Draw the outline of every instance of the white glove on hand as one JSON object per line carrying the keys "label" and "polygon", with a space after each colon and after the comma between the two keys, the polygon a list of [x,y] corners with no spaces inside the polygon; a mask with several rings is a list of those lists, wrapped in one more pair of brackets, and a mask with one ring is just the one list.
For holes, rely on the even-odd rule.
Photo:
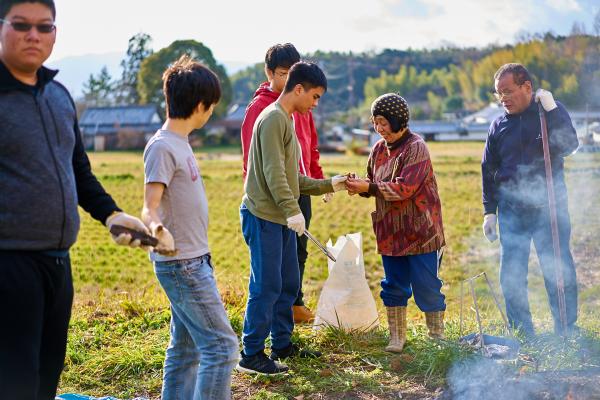
{"label": "white glove on hand", "polygon": [[[110,229],[112,225],[121,225],[128,228],[148,234],[150,234],[150,232],[141,220],[123,212],[119,212],[110,216],[106,219],[105,225]],[[140,247],[140,239],[133,240],[131,235],[127,233],[123,233],[117,236],[111,234],[112,239],[118,244],[133,247]]]}
{"label": "white glove on hand", "polygon": [[162,255],[169,256],[174,256],[178,253],[175,247],[174,239],[172,235],[161,223],[152,227],[152,232],[154,237],[158,238],[158,245],[154,247],[154,251]]}
{"label": "white glove on hand", "polygon": [[540,88],[536,91],[535,96],[535,101],[537,102],[541,102],[543,109],[548,112],[558,107],[553,97],[552,93],[546,90]]}
{"label": "white glove on hand", "polygon": [[497,216],[494,214],[487,214],[484,216],[483,231],[484,235],[490,242],[494,242],[497,238],[496,228]]}
{"label": "white glove on hand", "polygon": [[334,194],[335,193],[331,192],[323,195],[322,198],[323,202],[327,203],[331,201],[333,198]]}
{"label": "white glove on hand", "polygon": [[292,230],[296,232],[299,236],[303,235],[305,230],[305,219],[302,213],[297,214],[291,217],[287,218],[287,227]]}
{"label": "white glove on hand", "polygon": [[346,190],[346,186],[345,183],[348,177],[345,175],[337,175],[331,178],[334,192],[344,190]]}

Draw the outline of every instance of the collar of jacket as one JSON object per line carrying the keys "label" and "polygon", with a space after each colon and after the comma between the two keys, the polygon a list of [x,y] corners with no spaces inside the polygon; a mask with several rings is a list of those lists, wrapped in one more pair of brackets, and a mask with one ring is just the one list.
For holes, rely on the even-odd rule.
{"label": "collar of jacket", "polygon": [[[30,89],[31,86],[25,84],[14,77],[7,68],[1,60],[0,62],[0,91],[6,91],[20,89]],[[43,66],[38,69],[37,74],[38,81],[37,82],[36,87],[40,88],[45,86],[48,82],[52,81],[58,72],[58,70],[52,70]]]}
{"label": "collar of jacket", "polygon": [[406,131],[401,138],[394,142],[390,144],[386,142],[385,144],[388,151],[392,151],[398,148],[408,140],[412,133],[408,127]]}
{"label": "collar of jacket", "polygon": [[535,100],[533,96],[532,97],[530,103],[526,109],[520,113],[516,114],[509,114],[505,112],[505,117],[510,119],[511,118],[515,118],[526,115],[532,113],[537,115],[538,111],[538,104]]}

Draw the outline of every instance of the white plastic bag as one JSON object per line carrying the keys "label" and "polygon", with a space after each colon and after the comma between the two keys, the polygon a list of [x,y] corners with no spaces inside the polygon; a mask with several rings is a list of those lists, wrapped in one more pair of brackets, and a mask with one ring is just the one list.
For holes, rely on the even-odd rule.
{"label": "white plastic bag", "polygon": [[378,314],[375,301],[368,285],[365,274],[362,247],[362,236],[360,232],[339,237],[333,247],[330,239],[327,244],[328,249],[336,259],[335,263],[328,259],[329,276],[324,285],[318,303],[313,328],[318,329],[324,326],[329,325],[347,330],[360,329],[372,329],[378,325]]}

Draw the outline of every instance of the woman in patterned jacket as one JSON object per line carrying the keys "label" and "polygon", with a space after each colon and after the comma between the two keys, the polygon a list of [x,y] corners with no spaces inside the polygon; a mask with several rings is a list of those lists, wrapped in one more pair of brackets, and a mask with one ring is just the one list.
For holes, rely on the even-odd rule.
{"label": "woman in patterned jacket", "polygon": [[371,214],[378,250],[382,257],[385,275],[381,283],[381,297],[386,307],[391,340],[385,350],[392,352],[401,352],[406,340],[406,308],[408,299],[414,294],[417,305],[425,314],[430,337],[442,338],[444,331],[443,317],[446,306],[445,297],[441,292],[442,282],[438,276],[440,250],[445,244],[442,221],[441,205],[431,161],[424,139],[409,130],[409,108],[404,98],[394,93],[388,93],[377,98],[371,105],[371,118],[375,131],[383,138],[374,145],[368,160],[366,180],[353,177],[347,180],[348,193],[375,198],[376,210]]}

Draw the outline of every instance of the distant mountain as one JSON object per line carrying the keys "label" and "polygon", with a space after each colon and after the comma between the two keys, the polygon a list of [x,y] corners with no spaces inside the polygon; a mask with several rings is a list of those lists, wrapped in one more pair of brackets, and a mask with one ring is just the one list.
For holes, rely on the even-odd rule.
{"label": "distant mountain", "polygon": [[[119,79],[121,75],[121,70],[120,63],[126,54],[118,52],[113,52],[101,54],[91,54],[67,57],[48,63],[48,67],[59,70],[57,77],[58,81],[65,85],[75,99],[82,97],[83,85],[88,79],[91,74],[98,74],[105,65],[113,79]],[[231,75],[253,64],[236,61],[217,61],[224,66],[228,74]]]}
{"label": "distant mountain", "polygon": [[82,96],[83,85],[88,79],[91,74],[98,74],[105,65],[113,79],[120,78],[121,72],[120,63],[125,53],[115,52],[101,54],[91,54],[67,57],[52,62],[47,64],[48,67],[60,70],[56,78],[60,82],[65,85],[72,95],[76,99]]}

